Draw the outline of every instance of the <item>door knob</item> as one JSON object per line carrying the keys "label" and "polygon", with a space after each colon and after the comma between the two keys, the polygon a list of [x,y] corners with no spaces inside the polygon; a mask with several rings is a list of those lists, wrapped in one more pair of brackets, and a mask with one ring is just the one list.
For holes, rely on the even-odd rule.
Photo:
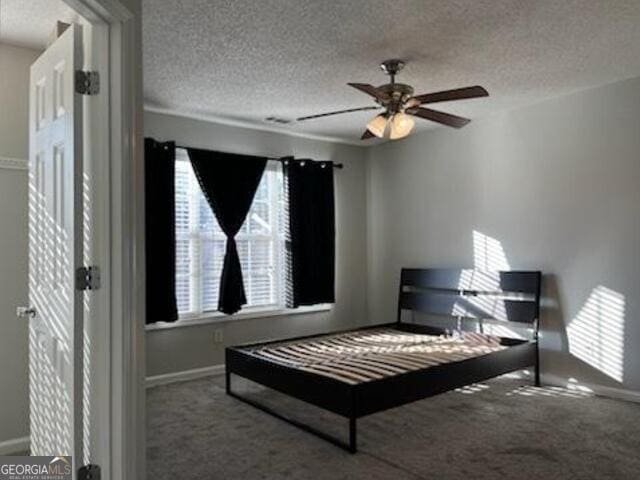
{"label": "door knob", "polygon": [[35,317],[37,313],[35,308],[33,307],[17,307],[16,311],[16,315],[19,317],[24,318],[33,318]]}

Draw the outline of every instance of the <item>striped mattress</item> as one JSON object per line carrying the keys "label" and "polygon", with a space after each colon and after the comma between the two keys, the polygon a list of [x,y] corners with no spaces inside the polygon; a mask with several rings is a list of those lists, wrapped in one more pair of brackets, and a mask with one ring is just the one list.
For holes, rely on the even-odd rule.
{"label": "striped mattress", "polygon": [[457,336],[438,336],[406,332],[389,328],[375,328],[332,334],[309,338],[247,347],[244,351],[262,359],[286,366],[328,377],[350,384],[357,384],[443,364],[480,356],[506,349],[497,337],[477,333],[465,332]]}

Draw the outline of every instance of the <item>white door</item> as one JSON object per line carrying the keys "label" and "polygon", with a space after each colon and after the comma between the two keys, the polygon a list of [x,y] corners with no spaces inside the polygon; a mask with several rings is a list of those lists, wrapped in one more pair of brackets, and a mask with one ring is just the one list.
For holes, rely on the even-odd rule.
{"label": "white door", "polygon": [[29,296],[31,311],[29,335],[30,434],[32,455],[73,455],[75,472],[80,464],[82,446],[82,375],[83,317],[82,292],[75,289],[75,272],[82,260],[82,97],[75,93],[74,83],[75,71],[81,68],[81,28],[73,24],[43,53],[31,67],[30,85],[29,154]]}

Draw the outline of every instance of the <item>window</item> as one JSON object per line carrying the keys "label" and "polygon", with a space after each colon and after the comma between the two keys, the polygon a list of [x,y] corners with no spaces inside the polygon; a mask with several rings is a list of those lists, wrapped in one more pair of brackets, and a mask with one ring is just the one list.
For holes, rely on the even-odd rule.
{"label": "window", "polygon": [[[201,190],[190,163],[186,150],[177,148],[175,165],[176,207],[176,292],[179,315],[183,318],[217,310],[219,285],[225,251],[226,239]],[[235,238],[242,268],[247,303],[242,309],[284,308],[284,197],[283,192],[284,184],[281,163],[276,161],[269,161],[244,224]]]}

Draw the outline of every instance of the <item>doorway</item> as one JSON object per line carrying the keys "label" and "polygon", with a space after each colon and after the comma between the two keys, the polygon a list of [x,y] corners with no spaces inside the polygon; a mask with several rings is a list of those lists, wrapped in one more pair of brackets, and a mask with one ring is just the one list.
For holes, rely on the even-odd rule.
{"label": "doorway", "polygon": [[137,18],[118,1],[82,0],[0,0],[0,104],[0,180],[2,200],[0,246],[2,253],[2,283],[12,296],[0,299],[1,326],[3,363],[14,369],[7,374],[14,382],[0,411],[0,440],[0,454],[72,455],[76,470],[87,463],[101,466],[103,478],[135,478],[138,471],[135,426],[136,368],[125,364],[130,355],[133,304],[123,292],[134,283],[132,270],[122,268],[136,248],[121,238],[131,238],[131,230],[116,228],[123,202],[130,198],[130,180],[123,180],[135,167],[137,77],[134,66]]}

